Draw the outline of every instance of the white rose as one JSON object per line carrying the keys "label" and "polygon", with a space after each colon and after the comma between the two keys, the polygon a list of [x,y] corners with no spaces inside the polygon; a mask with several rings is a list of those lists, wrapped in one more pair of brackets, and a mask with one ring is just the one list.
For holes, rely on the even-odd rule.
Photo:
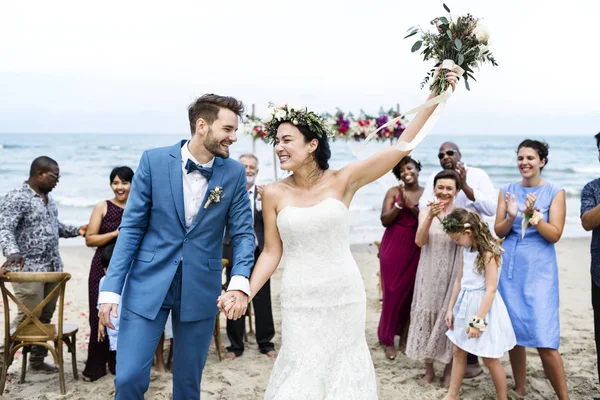
{"label": "white rose", "polygon": [[274,109],[272,108],[268,108],[265,113],[265,117],[260,121],[265,124],[266,124],[270,123],[273,119],[274,115]]}
{"label": "white rose", "polygon": [[280,109],[275,112],[274,118],[278,120],[281,120],[286,118],[286,114],[287,114],[286,110]]}
{"label": "white rose", "polygon": [[478,21],[477,24],[473,30],[472,34],[476,37],[477,41],[481,43],[488,43],[490,34],[486,26],[480,21]]}

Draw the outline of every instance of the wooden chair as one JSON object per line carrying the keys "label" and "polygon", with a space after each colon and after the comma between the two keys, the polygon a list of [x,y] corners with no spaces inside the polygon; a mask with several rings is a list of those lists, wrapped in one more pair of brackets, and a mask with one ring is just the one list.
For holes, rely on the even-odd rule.
{"label": "wooden chair", "polygon": [[[74,379],[78,379],[76,356],[76,334],[78,330],[78,326],[74,324],[63,324],[64,299],[66,283],[71,277],[69,273],[56,272],[36,273],[30,272],[6,273],[9,280],[0,280],[0,288],[2,293],[4,312],[5,338],[4,346],[5,350],[0,385],[0,395],[3,393],[7,378],[7,371],[13,360],[17,350],[23,347],[21,375],[19,383],[23,383],[25,379],[27,366],[27,353],[32,345],[47,347],[54,359],[55,364],[59,367],[59,381],[61,394],[66,394],[63,359],[63,341],[72,355],[72,364]],[[18,300],[15,296],[6,286],[5,282],[23,283],[42,282],[46,283],[53,282],[58,284],[34,310],[30,310]],[[43,324],[37,316],[45,306],[58,295],[58,324]],[[10,329],[10,316],[9,297],[27,317],[15,328]],[[50,340],[54,345],[47,344]]]}

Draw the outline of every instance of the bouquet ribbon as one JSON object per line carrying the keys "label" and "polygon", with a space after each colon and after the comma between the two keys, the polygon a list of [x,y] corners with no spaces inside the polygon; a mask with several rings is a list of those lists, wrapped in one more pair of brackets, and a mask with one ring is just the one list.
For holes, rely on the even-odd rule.
{"label": "bouquet ribbon", "polygon": [[[409,142],[400,141],[394,147],[401,151],[408,151],[412,150],[426,137],[437,122],[444,110],[446,105],[446,101],[452,96],[452,88],[449,86],[445,92],[427,101],[419,106],[408,111],[404,115],[416,114],[419,112],[436,105],[438,106],[424,124],[416,136]],[[358,151],[359,151],[381,130],[401,120],[403,116],[401,115],[389,121],[370,134],[365,140]],[[445,59],[441,65],[441,69],[453,70],[457,66],[457,74],[462,77],[464,70],[450,59]]]}

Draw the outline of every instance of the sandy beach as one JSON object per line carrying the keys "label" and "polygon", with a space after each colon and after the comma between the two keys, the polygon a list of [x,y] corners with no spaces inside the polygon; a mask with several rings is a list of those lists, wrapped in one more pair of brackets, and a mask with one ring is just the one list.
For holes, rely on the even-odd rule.
{"label": "sandy beach", "polygon": [[[564,239],[557,245],[560,273],[561,319],[561,350],[564,360],[571,399],[589,399],[600,394],[600,388],[597,381],[592,312],[590,296],[589,253],[589,239]],[[416,382],[423,372],[423,365],[400,354],[393,362],[385,359],[382,348],[378,343],[376,334],[379,317],[377,272],[379,267],[375,245],[355,245],[352,249],[364,280],[368,298],[368,311],[366,333],[377,374],[379,399],[442,399],[446,391],[440,388],[438,379],[429,387],[419,387]],[[255,340],[251,335],[244,356],[233,361],[219,361],[212,343],[202,381],[202,399],[262,399],[274,361],[258,352]],[[17,356],[9,371],[9,379],[3,399],[112,399],[114,395],[113,375],[109,375],[93,383],[74,380],[70,365],[72,356],[65,352],[66,396],[60,395],[57,375],[28,372],[26,384],[17,384],[22,355]],[[83,370],[87,352],[87,341],[90,335],[87,319],[87,277],[93,250],[80,246],[62,246],[61,251],[66,271],[72,273],[72,279],[67,285],[65,315],[69,323],[77,323],[79,327],[77,356],[79,373]],[[529,350],[528,355],[528,399],[551,399],[555,397],[535,351]],[[496,395],[487,371],[482,376],[464,381],[462,393],[463,399],[494,399]],[[170,373],[159,373],[153,370],[147,399],[172,399],[172,382]],[[273,306],[277,329],[280,333],[279,289],[282,271],[278,270],[272,280]],[[508,356],[503,361],[509,380],[509,388],[513,385]],[[223,320],[221,334],[224,346],[228,344]],[[278,333],[275,339],[276,347],[281,342]],[[441,375],[442,365],[435,368]],[[512,392],[510,398],[517,398]]]}

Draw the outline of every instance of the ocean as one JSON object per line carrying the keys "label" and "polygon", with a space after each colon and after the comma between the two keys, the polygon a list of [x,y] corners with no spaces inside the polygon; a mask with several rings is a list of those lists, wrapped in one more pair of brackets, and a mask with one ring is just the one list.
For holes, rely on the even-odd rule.
{"label": "ocean", "polygon": [[[188,138],[185,134],[0,134],[0,197],[27,179],[30,163],[37,156],[46,155],[56,160],[60,164],[61,180],[52,193],[58,207],[60,221],[77,225],[86,224],[96,203],[113,197],[109,184],[109,173],[114,166],[127,165],[135,170],[143,150],[175,144],[180,138]],[[543,178],[563,187],[567,195],[567,220],[563,237],[584,237],[590,235],[581,228],[579,216],[581,190],[586,183],[600,176],[600,170],[594,138],[590,136],[551,136],[544,139],[550,144],[549,162],[543,172]],[[526,136],[463,136],[429,135],[412,154],[423,166],[419,181],[424,184],[430,174],[440,169],[437,156],[439,145],[449,139],[459,145],[465,164],[483,169],[488,173],[497,190],[507,183],[519,180],[520,176],[516,167],[516,146]],[[351,243],[370,243],[381,238],[383,231],[379,217],[384,196],[388,188],[396,184],[396,180],[391,173],[361,189],[356,195],[350,207],[351,215]],[[365,158],[390,144],[371,142],[359,152],[360,142],[334,141],[332,145],[331,169],[338,169],[359,158]],[[255,142],[255,152],[260,161],[258,183],[269,183],[275,179],[272,147],[262,142]],[[232,157],[253,151],[252,139],[242,134],[231,148]],[[63,244],[81,244],[81,240],[68,240]],[[278,178],[285,177],[285,172],[277,169]]]}

